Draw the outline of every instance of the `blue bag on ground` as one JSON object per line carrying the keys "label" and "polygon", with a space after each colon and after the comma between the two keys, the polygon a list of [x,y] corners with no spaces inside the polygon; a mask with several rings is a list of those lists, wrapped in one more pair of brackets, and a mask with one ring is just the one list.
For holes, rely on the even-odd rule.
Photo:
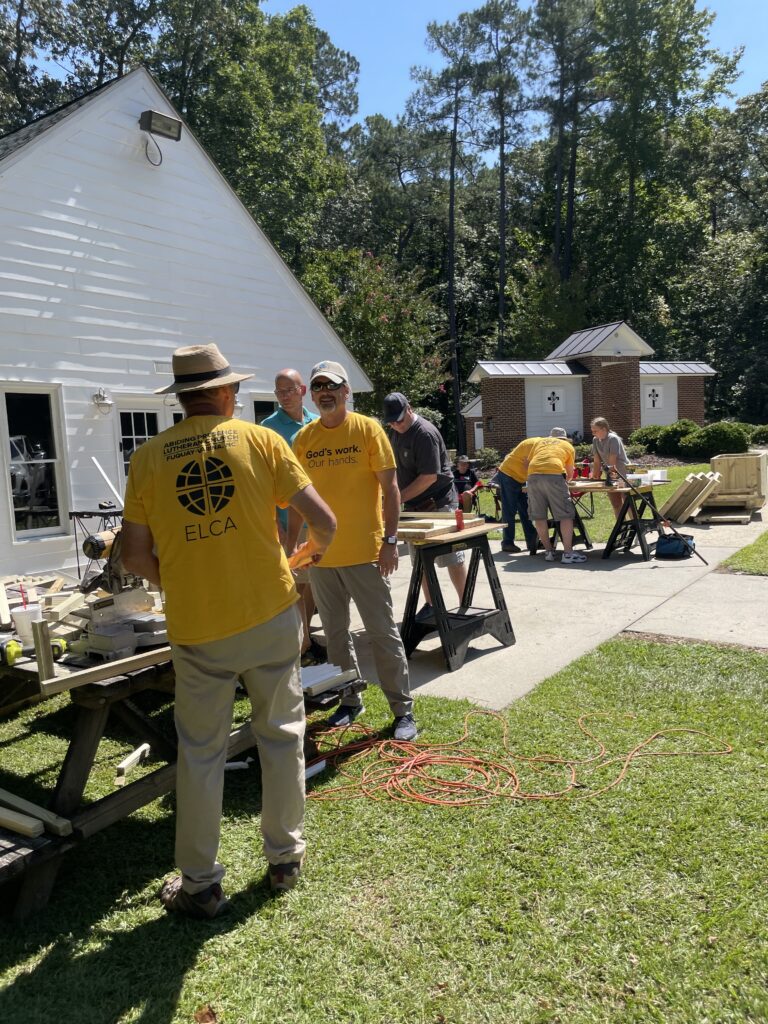
{"label": "blue bag on ground", "polygon": [[692,535],[684,534],[660,534],[656,543],[655,552],[656,558],[673,560],[689,558],[695,549],[695,542]]}

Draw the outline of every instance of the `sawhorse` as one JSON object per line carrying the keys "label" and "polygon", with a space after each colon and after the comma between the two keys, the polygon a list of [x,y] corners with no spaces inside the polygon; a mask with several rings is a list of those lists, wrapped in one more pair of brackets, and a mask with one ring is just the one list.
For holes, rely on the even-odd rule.
{"label": "sawhorse", "polygon": [[646,533],[653,531],[658,532],[661,518],[656,506],[651,485],[643,485],[638,488],[613,488],[616,492],[624,494],[624,501],[602,556],[608,559],[615,549],[622,548],[627,554],[635,543],[639,544],[643,560],[649,561],[652,555],[651,547],[655,547],[655,541],[647,542]]}
{"label": "sawhorse", "polygon": [[[469,644],[474,639],[488,632],[506,647],[516,642],[500,583],[490,551],[487,532],[460,540],[460,533],[450,535],[452,539],[439,539],[413,543],[413,567],[401,630],[406,656],[410,656],[424,637],[435,632],[439,634],[447,666],[450,671],[458,669],[464,662]],[[444,602],[435,568],[435,560],[442,555],[450,554],[460,550],[472,552],[461,606],[448,611]],[[472,604],[480,561],[484,564],[494,603],[494,609],[475,608]],[[420,598],[422,577],[426,577],[432,601],[432,613],[417,620],[416,615]],[[489,525],[488,532],[497,527]]]}

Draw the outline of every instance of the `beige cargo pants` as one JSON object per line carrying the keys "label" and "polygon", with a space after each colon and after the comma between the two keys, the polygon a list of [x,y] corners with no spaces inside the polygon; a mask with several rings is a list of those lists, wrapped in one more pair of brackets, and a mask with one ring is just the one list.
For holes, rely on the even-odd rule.
{"label": "beige cargo pants", "polygon": [[193,894],[222,879],[225,868],[217,862],[227,741],[231,730],[235,686],[240,678],[246,688],[252,705],[251,727],[258,747],[262,784],[261,827],[264,853],[271,864],[298,860],[304,852],[303,824],[305,791],[303,744],[305,725],[304,703],[298,666],[301,629],[300,619],[295,605],[265,623],[231,637],[199,645],[171,645],[176,678],[175,717],[178,738],[177,783],[176,862],[183,875],[183,888]]}

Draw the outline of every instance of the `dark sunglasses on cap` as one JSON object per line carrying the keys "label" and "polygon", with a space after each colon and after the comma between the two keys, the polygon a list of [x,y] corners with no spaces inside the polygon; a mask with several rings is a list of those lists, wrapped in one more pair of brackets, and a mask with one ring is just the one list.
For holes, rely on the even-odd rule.
{"label": "dark sunglasses on cap", "polygon": [[342,387],[343,382],[319,381],[313,381],[310,386],[310,390],[315,393],[325,390],[330,391],[335,391]]}

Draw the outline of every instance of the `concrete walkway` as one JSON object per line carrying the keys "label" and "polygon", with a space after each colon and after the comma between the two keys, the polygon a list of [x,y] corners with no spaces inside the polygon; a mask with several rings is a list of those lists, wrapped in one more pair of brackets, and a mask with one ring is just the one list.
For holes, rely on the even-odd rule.
{"label": "concrete walkway", "polygon": [[[512,648],[504,648],[488,635],[473,642],[464,665],[456,672],[448,672],[437,637],[425,640],[410,659],[413,694],[468,699],[488,709],[501,709],[574,660],[624,630],[719,642],[728,642],[768,649],[768,578],[741,576],[716,571],[718,564],[768,529],[768,512],[764,510],[748,526],[685,524],[684,531],[695,535],[697,549],[709,563],[707,567],[695,556],[683,561],[642,561],[639,555],[601,557],[603,544],[588,552],[588,562],[570,567],[521,554],[509,555],[499,552],[500,542],[490,541],[517,642]],[[392,583],[398,622],[402,616],[411,570],[410,560],[401,547],[401,566]],[[370,648],[353,608],[353,630],[364,676],[376,679]],[[489,589],[481,567],[474,604],[479,607],[492,607]],[[448,605],[455,605],[446,570],[438,570]]]}

